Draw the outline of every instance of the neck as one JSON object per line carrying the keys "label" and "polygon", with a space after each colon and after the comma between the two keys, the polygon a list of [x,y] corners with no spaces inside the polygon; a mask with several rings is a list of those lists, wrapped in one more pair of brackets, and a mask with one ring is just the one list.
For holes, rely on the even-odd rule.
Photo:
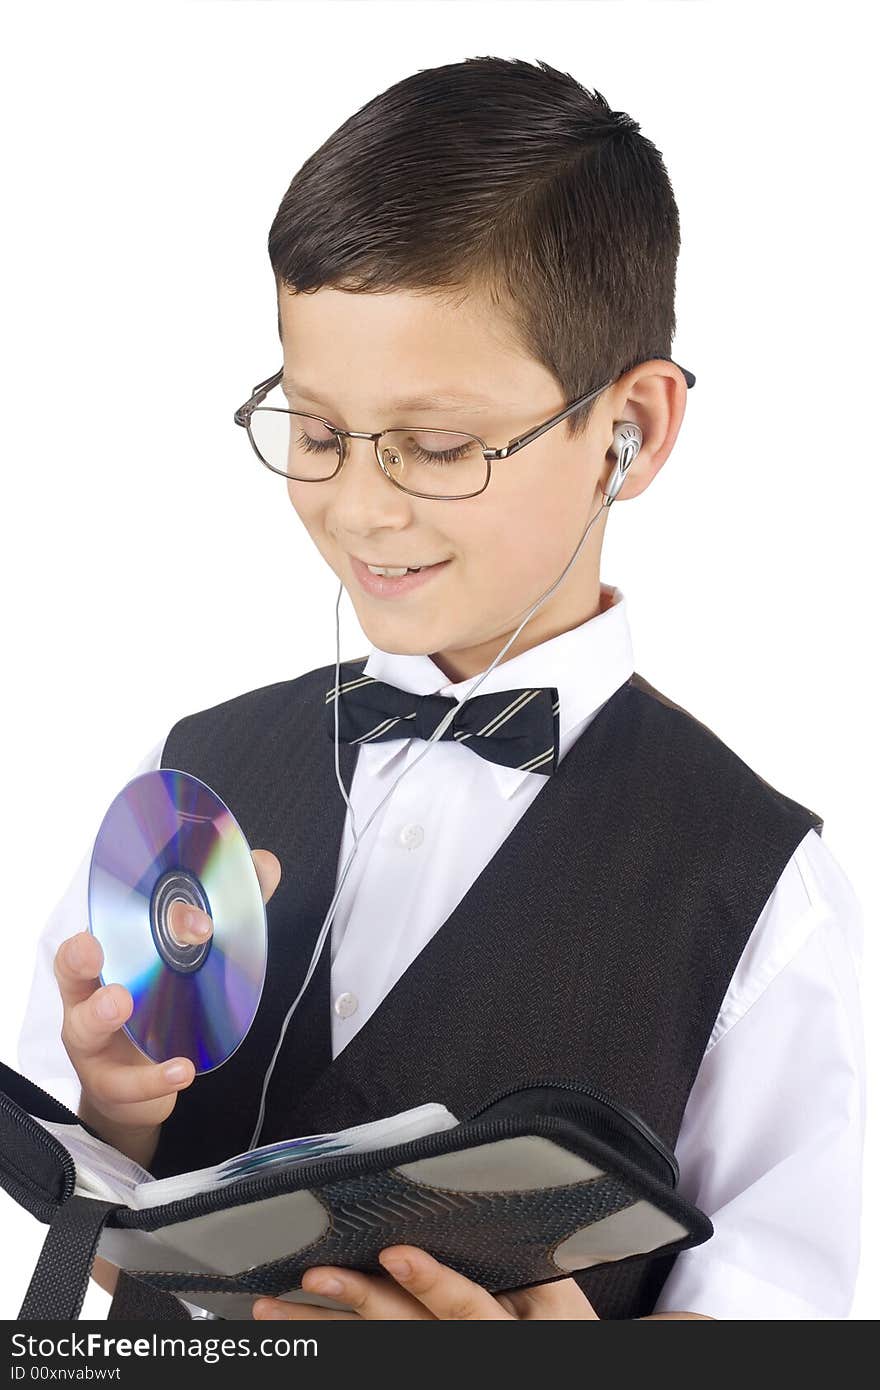
{"label": "neck", "polygon": [[[529,621],[498,664],[500,666],[513,657],[580,625],[604,611],[610,604],[610,591],[601,588],[598,582],[588,605],[575,614],[563,615],[551,612],[544,614],[540,609]],[[451,648],[430,655],[431,659],[451,683],[457,683],[477,675],[486,670],[516,629],[514,625],[509,629],[473,646],[465,648]]]}

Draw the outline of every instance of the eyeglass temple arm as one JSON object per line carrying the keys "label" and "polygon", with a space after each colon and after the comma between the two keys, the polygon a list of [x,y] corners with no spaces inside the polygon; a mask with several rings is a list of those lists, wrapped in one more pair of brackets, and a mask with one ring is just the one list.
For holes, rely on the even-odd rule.
{"label": "eyeglass temple arm", "polygon": [[[491,459],[503,459],[517,451],[566,418],[609,387],[614,384],[614,380],[609,380],[600,387],[577,399],[552,418],[523,435],[515,438],[502,448],[490,451],[488,455]],[[682,371],[689,390],[695,383],[696,379],[694,374],[669,357],[662,356],[661,360],[670,361]]]}
{"label": "eyeglass temple arm", "polygon": [[517,451],[560,422],[610,386],[614,382],[608,381],[604,385],[577,399],[550,419],[521,436],[515,438],[502,448],[491,451],[491,458],[496,459],[502,459]]}
{"label": "eyeglass temple arm", "polygon": [[244,405],[234,412],[234,422],[239,425],[247,427],[249,416],[253,410],[268,393],[281,379],[283,375],[283,365],[273,375],[256,385],[253,389],[250,397]]}
{"label": "eyeglass temple arm", "polygon": [[255,401],[258,396],[261,400],[267,394],[269,390],[281,380],[283,373],[283,366],[271,376],[258,384],[254,387],[252,392],[251,401]]}

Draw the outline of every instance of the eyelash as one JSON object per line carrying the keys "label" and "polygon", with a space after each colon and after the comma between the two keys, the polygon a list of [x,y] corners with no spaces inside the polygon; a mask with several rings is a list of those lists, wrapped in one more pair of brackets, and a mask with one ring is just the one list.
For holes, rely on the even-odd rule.
{"label": "eyelash", "polygon": [[[457,449],[433,453],[422,449],[420,445],[415,445],[419,455],[418,461],[437,466],[458,461],[466,446],[461,446]],[[301,433],[300,442],[307,453],[323,453],[336,446],[333,441],[315,441],[309,436]]]}

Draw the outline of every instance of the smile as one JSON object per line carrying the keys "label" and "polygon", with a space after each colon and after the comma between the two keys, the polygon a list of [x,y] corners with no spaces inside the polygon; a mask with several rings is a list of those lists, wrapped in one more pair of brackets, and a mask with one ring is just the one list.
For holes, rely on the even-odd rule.
{"label": "smile", "polygon": [[449,565],[450,560],[423,567],[416,571],[398,575],[378,575],[373,573],[368,566],[354,556],[350,556],[351,566],[355,576],[364,591],[375,597],[388,598],[405,595],[427,583]]}

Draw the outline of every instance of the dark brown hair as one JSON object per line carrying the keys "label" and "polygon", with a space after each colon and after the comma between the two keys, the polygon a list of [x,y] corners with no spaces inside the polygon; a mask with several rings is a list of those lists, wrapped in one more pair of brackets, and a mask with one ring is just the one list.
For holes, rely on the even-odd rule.
{"label": "dark brown hair", "polygon": [[[547,63],[484,56],[420,71],[399,81],[357,110],[307,159],[292,180],[273,221],[267,243],[277,288],[305,292],[327,286],[352,292],[403,290],[441,294],[452,299],[476,290],[487,295],[524,349],[553,373],[570,401],[656,356],[669,356],[675,328],[674,293],[680,238],[677,205],[662,157],[634,120]],[[582,432],[593,403],[565,421],[572,437]]]}

